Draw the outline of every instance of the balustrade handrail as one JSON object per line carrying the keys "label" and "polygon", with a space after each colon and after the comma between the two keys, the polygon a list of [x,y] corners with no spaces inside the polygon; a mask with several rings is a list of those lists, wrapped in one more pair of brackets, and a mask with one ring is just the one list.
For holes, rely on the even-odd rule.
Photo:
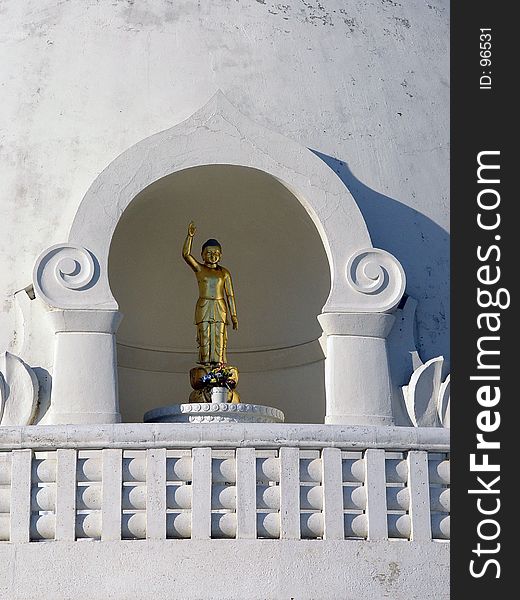
{"label": "balustrade handrail", "polygon": [[436,428],[350,426],[317,424],[207,423],[157,424],[126,423],[103,425],[37,425],[22,427],[0,427],[0,451],[29,448],[35,450],[51,450],[57,448],[76,448],[91,449],[114,448],[126,449],[135,448],[146,449],[170,447],[181,448],[208,447],[219,448],[253,447],[262,448],[296,447],[311,449],[334,447],[345,449],[426,450],[432,452],[448,452],[450,445],[450,429]]}

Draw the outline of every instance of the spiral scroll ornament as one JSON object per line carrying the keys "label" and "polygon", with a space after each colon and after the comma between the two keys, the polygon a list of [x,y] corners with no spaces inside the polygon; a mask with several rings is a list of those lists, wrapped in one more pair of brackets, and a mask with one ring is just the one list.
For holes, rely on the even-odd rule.
{"label": "spiral scroll ornament", "polygon": [[404,293],[406,282],[404,270],[398,260],[388,252],[379,249],[371,248],[356,252],[349,260],[346,267],[346,277],[349,284],[354,290],[370,297],[367,301],[367,309],[376,310],[383,312],[392,310],[397,306]]}
{"label": "spiral scroll ornament", "polygon": [[92,288],[95,284],[98,278],[99,269],[95,257],[85,248],[71,244],[60,244],[49,248],[37,259],[34,271],[34,285],[36,293],[49,305],[59,307],[80,306],[84,302],[77,296],[77,292],[83,291]]}

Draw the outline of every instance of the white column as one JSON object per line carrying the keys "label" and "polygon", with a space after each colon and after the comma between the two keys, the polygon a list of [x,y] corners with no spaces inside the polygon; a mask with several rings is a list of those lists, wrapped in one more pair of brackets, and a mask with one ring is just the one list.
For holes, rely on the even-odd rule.
{"label": "white column", "polygon": [[256,490],[256,452],[254,448],[237,448],[236,453],[236,499],[237,529],[237,538],[242,539],[255,539],[257,535]]}
{"label": "white column", "polygon": [[22,449],[20,450],[13,450],[12,454],[11,471],[11,506],[10,529],[10,540],[12,543],[17,542],[29,542],[30,538],[31,494],[32,458],[33,454],[31,449]]}
{"label": "white column", "polygon": [[344,539],[344,515],[343,492],[342,461],[341,449],[337,448],[324,448],[322,451],[322,475],[323,497],[324,537],[326,540],[332,539]]}
{"label": "white column", "polygon": [[366,511],[368,523],[368,541],[388,539],[387,504],[386,495],[386,482],[385,451],[378,449],[367,449],[364,456],[365,464],[365,484],[367,499]]}
{"label": "white column", "polygon": [[122,504],[122,462],[123,454],[121,449],[102,449],[102,528],[101,539],[104,541],[110,541],[121,540]]}
{"label": "white column", "polygon": [[431,541],[431,530],[430,496],[428,466],[428,453],[424,451],[410,451],[408,454],[408,486],[410,498],[411,539],[414,541]]}
{"label": "white column", "polygon": [[166,498],[166,449],[163,448],[147,449],[146,489],[147,490],[146,507],[146,535],[147,539],[166,539],[166,511],[167,507]]}
{"label": "white column", "polygon": [[325,422],[329,424],[370,425],[394,425],[391,406],[391,386],[387,354],[386,338],[392,327],[395,319],[394,315],[383,313],[322,313],[318,319],[327,337],[325,368],[326,406]]}
{"label": "white column", "polygon": [[193,448],[192,453],[193,466],[192,493],[192,539],[211,539],[211,508],[212,486],[212,455],[211,448]]}
{"label": "white column", "polygon": [[56,480],[56,526],[55,539],[61,541],[74,541],[76,528],[76,474],[77,454],[75,449],[58,449],[56,452],[57,465]]}
{"label": "white column", "polygon": [[121,420],[119,411],[116,345],[115,335],[122,316],[118,311],[106,310],[53,310],[49,312],[55,332],[55,345],[50,413],[45,417],[45,424],[66,424],[115,423]]}
{"label": "white column", "polygon": [[287,447],[280,448],[280,539],[300,539],[300,467],[299,448]]}

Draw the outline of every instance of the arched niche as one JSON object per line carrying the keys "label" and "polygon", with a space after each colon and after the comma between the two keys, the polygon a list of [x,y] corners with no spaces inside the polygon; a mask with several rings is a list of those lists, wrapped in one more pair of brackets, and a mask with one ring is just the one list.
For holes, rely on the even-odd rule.
{"label": "arched niche", "polygon": [[330,270],[323,244],[312,220],[292,193],[273,177],[259,170],[231,165],[207,165],[184,170],[162,178],[140,192],[122,215],[113,237],[109,257],[109,275],[112,292],[124,317],[117,333],[120,408],[123,421],[140,421],[145,411],[163,405],[187,401],[190,391],[188,372],[197,359],[193,315],[197,292],[195,277],[180,255],[189,220],[194,219],[198,229],[192,253],[199,258],[201,244],[209,237],[217,237],[223,246],[222,264],[232,271],[240,324],[238,332],[230,331],[228,361],[240,369],[240,392],[243,402],[275,406],[284,411],[289,422],[323,422],[325,410],[324,356],[319,340],[322,330],[317,320],[330,289]]}
{"label": "arched niche", "polygon": [[[162,182],[183,172],[200,168],[237,168],[254,170],[296,201],[307,214],[321,240],[319,254],[327,257],[331,289],[318,318],[327,339],[325,382],[327,405],[326,423],[389,424],[393,422],[390,405],[389,378],[385,339],[394,320],[389,314],[397,305],[404,291],[405,277],[399,262],[387,252],[373,248],[364,220],[353,198],[339,179],[326,164],[307,148],[259,125],[245,117],[219,92],[206,105],[184,122],[139,142],[115,159],[94,181],[80,204],[72,224],[67,242],[47,249],[36,261],[33,277],[35,292],[52,310],[50,314],[56,335],[51,403],[47,418],[48,423],[113,422],[120,419],[118,403],[116,333],[120,320],[119,305],[112,292],[109,279],[109,260],[114,234],[125,212],[138,197]],[[146,276],[136,268],[132,271],[136,281]],[[225,249],[226,256],[233,256],[232,246]],[[313,341],[303,336],[302,345]],[[299,340],[296,326],[293,338]],[[178,253],[178,242],[171,242]]]}

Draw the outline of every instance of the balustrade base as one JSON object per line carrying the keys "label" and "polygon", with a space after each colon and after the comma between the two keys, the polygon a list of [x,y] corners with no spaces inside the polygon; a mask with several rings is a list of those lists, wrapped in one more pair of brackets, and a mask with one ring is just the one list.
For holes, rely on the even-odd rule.
{"label": "balustrade base", "polygon": [[[450,544],[430,542],[420,543],[307,540],[146,540],[138,542],[128,540],[102,543],[61,542],[13,544],[0,544],[0,597],[7,599],[21,598],[90,600],[100,598],[119,600],[134,598],[204,600],[263,600],[267,598],[313,598],[371,600],[390,598],[398,600],[447,600],[449,596],[449,558]],[[227,565],[231,575],[224,578],[222,565]],[[209,560],[207,556],[218,556],[218,560]],[[60,565],[60,569],[53,569],[51,565]]]}

